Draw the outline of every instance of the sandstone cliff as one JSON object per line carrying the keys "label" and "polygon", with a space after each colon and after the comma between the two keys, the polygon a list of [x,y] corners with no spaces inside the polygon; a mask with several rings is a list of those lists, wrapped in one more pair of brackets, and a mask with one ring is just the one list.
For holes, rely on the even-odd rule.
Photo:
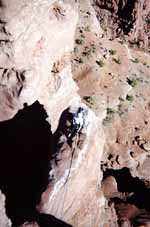
{"label": "sandstone cliff", "polygon": [[[31,187],[28,180],[19,180],[19,170],[22,179],[25,171],[20,164],[15,162],[15,158],[21,163],[19,152],[18,142],[14,142],[12,136],[17,136],[17,140],[24,150],[22,154],[24,161],[27,160],[26,149],[31,152],[28,162],[29,171],[32,159],[33,163],[33,168],[37,168],[32,158],[35,147],[31,145],[30,138],[26,136],[27,128],[30,130],[29,135],[33,133],[39,138],[39,149],[36,145],[37,152],[35,162],[37,161],[39,150],[41,146],[40,137],[40,132],[31,130],[42,120],[38,116],[44,112],[35,104],[29,108],[27,107],[37,100],[43,105],[47,113],[47,119],[50,124],[52,132],[57,132],[52,135],[50,147],[55,147],[54,153],[62,153],[59,157],[61,163],[56,165],[55,180],[51,176],[51,172],[55,170],[55,158],[50,153],[49,162],[52,169],[49,174],[49,183],[46,190],[41,197],[41,202],[36,206],[40,216],[35,213],[30,216],[27,211],[28,198],[30,194],[26,189],[25,200],[19,196],[19,201],[17,198],[17,192],[13,192],[13,199],[9,194],[11,186],[11,180],[5,179],[2,184],[2,189],[9,199],[5,206],[13,206],[7,208],[7,212],[11,217],[13,225],[18,225],[17,223],[33,221],[46,223],[50,223],[53,219],[47,217],[47,221],[40,213],[52,214],[74,225],[83,226],[90,221],[94,223],[95,219],[92,214],[92,210],[95,210],[95,217],[99,218],[99,214],[101,205],[101,198],[96,196],[99,189],[99,180],[102,176],[99,170],[99,162],[102,152],[104,141],[100,121],[91,110],[81,103],[81,99],[77,92],[78,88],[72,77],[70,52],[74,46],[74,38],[76,27],[78,20],[78,5],[73,1],[20,1],[3,1],[1,5],[1,53],[0,57],[1,67],[1,96],[0,119],[5,122],[1,124],[2,131],[4,142],[9,131],[9,138],[12,142],[11,146],[14,150],[14,154],[10,157],[18,166],[13,170],[11,176],[8,172],[4,178],[14,177],[14,184],[20,183],[14,190],[20,189],[20,194],[24,192],[20,187]],[[79,107],[87,110],[86,125],[82,130],[80,137],[76,139],[76,133],[71,139],[76,140],[75,145],[72,145],[73,141],[62,142],[63,148],[58,149],[61,136],[67,136],[63,130],[65,131],[67,127],[64,122],[62,127],[59,120],[67,108],[77,111]],[[75,155],[71,168],[70,165],[70,158],[74,149]],[[42,160],[43,154],[39,159],[40,171],[44,164]],[[3,148],[6,154],[10,148],[3,143]],[[34,120],[29,118],[37,111],[37,115]],[[24,209],[25,214],[17,207],[22,201],[21,209]],[[4,163],[0,171],[6,171]],[[14,117],[18,110],[23,108],[24,103],[24,110],[22,110]],[[65,186],[64,182],[66,178],[68,174],[68,181]],[[40,126],[40,130],[44,130],[45,126]],[[3,161],[7,163],[7,154]],[[89,165],[93,169],[89,173]],[[97,142],[101,137],[101,144]],[[37,172],[36,178],[40,177]],[[8,162],[9,168],[12,164]],[[33,183],[37,185],[36,179]],[[93,201],[93,205],[91,207],[91,201]],[[22,117],[22,123],[19,121]],[[54,162],[50,161],[51,157]],[[80,183],[78,179],[82,179]],[[86,215],[81,212],[86,212]]]}
{"label": "sandstone cliff", "polygon": [[149,48],[150,44],[150,36],[149,32],[150,28],[150,3],[148,0],[140,1],[136,0],[130,1],[123,0],[125,1],[117,0],[118,1],[110,0],[112,1],[103,0],[94,0],[94,4],[97,14],[97,16],[106,34],[112,38],[120,37],[124,39],[129,40],[131,45],[140,48],[138,47],[146,49]]}
{"label": "sandstone cliff", "polygon": [[97,227],[126,227],[143,225],[148,226],[150,221],[149,204],[150,186],[149,167],[150,159],[149,155],[150,147],[149,113],[150,109],[149,97],[150,93],[150,82],[149,77],[150,57],[148,51],[144,52],[141,48],[149,48],[149,1],[127,1],[53,0],[1,0],[0,5],[0,120],[1,155],[0,178],[0,188],[6,197],[6,212],[11,221],[6,218],[4,203],[2,195],[2,223],[0,227],[12,226],[17,227],[45,227],[54,226]]}

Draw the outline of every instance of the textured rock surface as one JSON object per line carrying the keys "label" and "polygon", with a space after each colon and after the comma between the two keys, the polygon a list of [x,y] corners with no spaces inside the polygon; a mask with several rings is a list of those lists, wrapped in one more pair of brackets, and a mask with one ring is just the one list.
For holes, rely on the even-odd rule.
{"label": "textured rock surface", "polygon": [[[62,113],[67,107],[76,108],[82,106],[80,97],[77,93],[78,88],[72,78],[72,71],[70,59],[70,52],[73,48],[74,44],[74,34],[78,17],[76,5],[74,1],[24,1],[11,1],[4,0],[1,9],[1,43],[0,62],[1,66],[0,71],[1,73],[0,78],[1,82],[0,95],[1,99],[0,116],[1,121],[7,120],[13,117],[19,109],[23,108],[23,103],[31,104],[37,100],[44,105],[48,115],[53,133],[59,125],[59,120]],[[62,147],[59,152],[63,154],[58,157],[62,159],[58,167],[54,166],[56,181],[48,186],[47,190],[43,194],[38,209],[41,212],[52,214],[76,226],[99,226],[101,207],[104,201],[103,196],[99,196],[100,190],[100,180],[103,176],[99,170],[99,161],[103,152],[104,137],[100,121],[91,110],[88,110],[87,125],[77,141],[78,145],[75,149],[75,153],[72,164],[68,181],[65,187],[64,184],[69,170],[70,164],[69,160],[72,152],[72,147],[68,147],[64,142]],[[24,225],[34,226],[37,223],[25,223]],[[94,11],[87,0],[90,10]],[[95,15],[94,19],[98,26]],[[96,29],[94,24],[93,31]]]}
{"label": "textured rock surface", "polygon": [[6,214],[5,205],[5,197],[0,191],[0,226],[3,227],[10,227],[11,226],[11,222],[8,218]]}
{"label": "textured rock surface", "polygon": [[[80,138],[76,135],[73,140],[71,147],[69,146],[68,142],[62,144],[55,159],[56,162],[55,167],[53,164],[53,169],[51,175],[55,176],[56,180],[49,185],[47,190],[43,194],[41,203],[39,207],[40,211],[52,214],[59,218],[63,219],[68,222],[75,226],[99,226],[100,211],[103,203],[102,199],[99,195],[100,190],[99,185],[99,181],[101,177],[99,170],[99,164],[96,160],[100,159],[102,152],[103,145],[104,141],[103,135],[99,127],[100,127],[98,119],[94,115],[93,113],[89,111],[86,121],[87,121],[87,128],[83,128],[85,136],[81,133]],[[70,173],[68,179],[68,174],[71,160],[69,159],[73,151],[74,153]],[[100,144],[96,142],[101,138]],[[89,166],[90,166],[91,170],[89,173]],[[95,153],[95,150],[100,151]],[[80,141],[82,141],[82,147],[81,145]],[[81,136],[83,139],[81,140]]]}
{"label": "textured rock surface", "polygon": [[[128,41],[137,35],[134,30],[125,36],[124,31],[117,32],[119,18],[114,23],[112,14],[105,10],[105,5],[100,11],[99,16],[106,20],[106,27],[109,30],[107,36],[103,35],[102,29],[97,29],[97,32],[93,31],[91,23],[92,19],[92,12],[88,13],[89,8],[87,9],[84,3],[80,5],[81,21],[78,26],[76,34],[76,44],[73,59],[73,67],[75,79],[79,87],[79,93],[85,103],[103,120],[103,124],[106,140],[103,156],[101,162],[101,167],[104,172],[110,169],[121,169],[124,167],[128,167],[133,176],[137,176],[149,184],[149,170],[148,172],[149,158],[148,146],[150,141],[149,134],[149,65],[150,61],[149,54],[140,51],[133,48],[129,47],[128,43],[124,43],[118,39],[113,40],[109,39],[112,35],[109,29],[111,26],[114,33],[114,38],[119,33],[121,38],[126,37]],[[101,210],[101,220],[103,220],[102,226],[118,226],[115,208],[106,202]],[[116,192],[116,186],[115,182],[111,187],[106,186],[109,182],[104,186],[104,195],[108,198],[110,195],[116,197],[119,201],[124,201],[125,197],[120,191]],[[106,6],[109,4],[112,8],[114,3],[118,8],[118,2],[111,3],[107,1]],[[132,22],[136,23],[142,17],[136,18],[136,22],[129,17],[132,26]],[[129,220],[121,225],[131,226],[131,224]],[[81,26],[84,17],[85,26],[88,22],[89,27]],[[130,210],[130,203],[124,210]],[[148,14],[149,7],[143,12]],[[146,38],[145,39],[145,45],[149,48]],[[102,22],[100,21],[101,28],[104,28]],[[146,37],[150,35],[146,32]],[[120,9],[117,8],[119,14]],[[121,190],[125,192],[125,188]],[[143,188],[141,191],[141,197]],[[128,4],[127,0],[125,3]]]}
{"label": "textured rock surface", "polygon": [[19,227],[39,227],[39,225],[37,223],[33,222],[29,223],[25,223]]}
{"label": "textured rock surface", "polygon": [[133,45],[143,48],[147,49],[150,45],[150,36],[149,32],[150,28],[150,4],[149,0],[144,0],[140,1],[136,0],[131,1],[122,0],[124,1],[118,0],[117,1],[113,0],[108,1],[106,0],[94,0],[95,7],[97,14],[99,20],[103,28],[107,34],[108,35],[113,38],[118,37],[124,37],[125,39],[130,40]]}
{"label": "textured rock surface", "polygon": [[[150,147],[150,105],[149,101],[150,91],[150,76],[149,72],[150,64],[150,54],[139,51],[138,47],[149,48],[149,1],[93,1],[94,8],[89,0],[70,1],[36,0],[2,0],[0,9],[0,121],[8,120],[13,117],[24,104],[30,105],[37,100],[43,105],[47,113],[52,132],[50,141],[48,162],[50,170],[47,187],[41,195],[41,200],[36,207],[39,217],[49,224],[50,214],[76,227],[116,227],[135,226],[135,222],[145,225],[149,222],[149,206],[145,201],[145,195],[149,198],[150,179],[149,170],[150,159],[149,155]],[[73,129],[73,136],[70,137],[70,129],[69,115],[63,115],[69,111],[76,112],[80,107],[87,111],[84,127]],[[125,187],[120,189],[120,183],[115,175],[108,174],[109,170],[121,170],[125,167],[129,169],[131,180],[128,185],[121,183]],[[32,220],[22,226],[35,227],[43,227],[43,223],[36,223]],[[132,186],[130,190],[126,187],[136,181],[138,176],[140,192]],[[137,49],[130,48],[127,42],[123,42],[115,37],[130,41]],[[102,182],[103,174],[108,176]],[[94,9],[95,8],[100,24],[97,19]],[[118,220],[123,222],[118,226]],[[1,201],[3,213],[4,205]],[[35,122],[30,119],[31,125]],[[142,208],[138,204],[144,204]],[[5,215],[2,219],[5,223]],[[79,122],[84,120],[80,118]]]}
{"label": "textured rock surface", "polygon": [[[74,1],[66,2],[62,3],[62,1],[37,1],[39,2],[31,1],[9,1],[5,0],[1,9],[1,21],[0,23],[1,27],[0,34],[1,38],[0,55],[0,85],[1,83],[0,92],[1,101],[0,112],[0,120],[6,120],[14,116],[17,111],[23,107],[23,103],[31,104],[38,99],[44,100],[41,98],[44,96],[48,99],[47,102],[51,100],[52,95],[58,93],[56,92],[59,88],[58,97],[65,85],[65,77],[67,73],[69,77],[69,60],[67,60],[67,64],[65,64],[65,57],[73,47],[73,38],[78,16],[75,7]],[[61,74],[59,70],[55,73],[51,72],[55,64],[60,66]],[[58,122],[57,113],[53,104],[53,113]],[[73,89],[70,83],[70,89]],[[56,98],[55,101],[57,103]]]}

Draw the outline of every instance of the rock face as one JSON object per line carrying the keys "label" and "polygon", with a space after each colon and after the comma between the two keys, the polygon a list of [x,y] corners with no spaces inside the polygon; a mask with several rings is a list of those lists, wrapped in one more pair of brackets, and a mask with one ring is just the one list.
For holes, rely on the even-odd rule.
{"label": "rock face", "polygon": [[[29,147],[30,135],[40,112],[37,112],[37,117],[32,121],[28,115],[30,107],[37,100],[42,104],[47,113],[52,132],[52,143],[50,143],[50,151],[48,161],[51,168],[48,179],[44,176],[49,182],[46,189],[41,196],[41,201],[37,203],[37,211],[33,210],[33,203],[30,211],[28,204],[29,200],[24,197],[17,200],[17,196],[19,188],[12,186],[14,196],[10,202],[11,194],[7,188],[7,184],[3,185],[8,198],[7,207],[7,211],[11,212],[11,216],[14,221],[14,226],[18,227],[20,222],[24,226],[49,226],[52,221],[52,215],[65,221],[54,223],[53,226],[69,226],[64,222],[67,222],[75,226],[99,226],[100,220],[100,212],[104,202],[104,197],[100,194],[100,182],[102,174],[99,168],[99,161],[101,158],[104,142],[104,136],[100,121],[96,116],[86,105],[81,102],[81,98],[77,93],[78,87],[72,78],[72,73],[70,53],[73,49],[74,45],[74,38],[76,27],[78,20],[78,6],[75,0],[55,1],[51,0],[41,1],[11,1],[4,0],[1,5],[0,32],[0,98],[1,102],[0,109],[0,121],[4,121],[2,128],[17,120],[17,127],[19,134],[9,132],[14,135],[15,147],[15,152],[20,150],[23,146],[23,151],[22,155],[28,157],[27,153],[33,155],[37,143],[33,142],[34,146]],[[68,109],[75,114],[78,109],[85,109],[87,115],[84,120],[83,115],[72,119],[72,126],[68,126],[68,119],[62,121],[63,112]],[[20,164],[16,166],[14,177],[16,186],[19,178],[17,172],[25,173],[24,163],[21,164],[22,157],[18,154],[17,160]],[[42,152],[38,165],[40,166],[42,173],[45,171],[45,158]],[[30,179],[37,166],[33,165],[33,173],[31,169],[29,176],[20,178],[20,184],[26,186],[23,179]],[[23,128],[29,128],[30,132],[28,136],[22,137]],[[21,210],[15,210],[15,198],[18,205],[23,201]],[[37,136],[39,147],[37,151],[35,163],[38,157],[41,141],[39,136]],[[39,183],[40,175],[38,171],[33,181]],[[23,121],[19,120],[18,117],[23,111]],[[30,126],[27,122],[23,123],[28,118],[32,122]],[[32,190],[27,189],[27,195],[30,195]],[[68,131],[68,127],[73,127],[70,134]],[[33,158],[28,163],[29,170]],[[25,108],[16,115],[15,114],[24,107]],[[9,168],[7,171],[7,177],[9,177]],[[7,146],[3,146],[5,151],[9,144]],[[26,137],[27,144],[24,143]],[[3,167],[5,167],[6,157]],[[10,169],[14,167],[10,164]],[[13,118],[13,120],[5,121]],[[9,182],[11,186],[11,178]],[[24,210],[26,214],[21,211]]]}
{"label": "rock face", "polygon": [[[110,1],[70,0],[1,0],[0,5],[0,122],[1,153],[5,157],[1,158],[0,173],[0,188],[6,196],[6,212],[13,223],[13,227],[37,227],[62,226],[87,227],[128,227],[149,224],[150,216],[150,207],[148,199],[150,195],[150,179],[149,175],[150,153],[150,104],[149,100],[150,92],[150,77],[149,73],[150,63],[149,54],[141,51],[137,48],[149,48],[149,1],[123,0]],[[3,195],[0,195],[1,214],[0,227],[6,227],[10,223],[5,214]],[[132,46],[136,45],[136,49],[129,46],[129,41]]]}
{"label": "rock face", "polygon": [[150,36],[149,32],[150,28],[150,2],[147,0],[137,1],[139,0],[134,0],[130,1],[126,0],[120,1],[122,0],[116,0],[118,1],[113,0],[109,1],[105,0],[94,0],[94,3],[97,14],[97,16],[99,20],[101,25],[106,33],[106,34],[110,35],[111,38],[120,37],[130,41],[132,45],[138,46],[138,47],[147,49],[150,45]]}
{"label": "rock face", "polygon": [[[14,116],[14,115],[19,109],[23,108],[23,103],[31,104],[38,99],[42,99],[43,95],[50,101],[53,94],[59,89],[60,94],[62,91],[62,87],[66,86],[65,79],[66,74],[69,74],[70,69],[68,60],[66,60],[70,50],[73,48],[73,39],[78,17],[74,1],[63,3],[60,1],[38,1],[38,4],[34,1],[17,1],[15,0],[10,2],[6,0],[3,3],[0,9],[1,14],[0,23],[0,34],[1,38],[0,43],[0,97],[2,105],[0,107],[0,120],[6,120]],[[53,113],[58,122],[59,117],[55,111],[53,105]],[[49,86],[50,93],[44,95],[43,91],[47,91]],[[70,82],[70,89],[73,89]],[[60,71],[62,72],[60,76]]]}
{"label": "rock face", "polygon": [[11,222],[8,218],[6,214],[5,205],[5,197],[0,191],[0,226],[5,227],[10,227],[11,226]]}
{"label": "rock face", "polygon": [[[100,159],[102,153],[102,149],[104,141],[103,134],[99,127],[99,123],[98,119],[94,116],[92,112],[88,111],[85,121],[86,121],[85,126],[81,130],[79,136],[77,132],[74,136],[71,136],[71,142],[69,138],[68,140],[67,132],[63,131],[61,127],[59,127],[56,136],[59,146],[57,145],[58,150],[52,161],[53,170],[50,173],[50,177],[52,180],[47,189],[42,196],[41,203],[38,209],[43,212],[50,213],[70,223],[74,226],[99,226],[100,211],[103,203],[102,198],[99,194],[100,189],[99,186],[99,180],[102,176],[98,170],[99,168],[99,164],[96,160]],[[89,172],[88,166],[91,166],[91,171]],[[66,138],[65,140],[61,140],[62,136]],[[100,145],[97,141],[101,138]],[[98,152],[94,152],[97,150]],[[91,163],[95,163],[94,165]]]}

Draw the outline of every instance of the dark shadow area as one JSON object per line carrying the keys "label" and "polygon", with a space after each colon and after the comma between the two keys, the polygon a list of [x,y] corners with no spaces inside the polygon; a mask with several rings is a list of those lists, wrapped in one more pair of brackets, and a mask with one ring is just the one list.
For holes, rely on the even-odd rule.
{"label": "dark shadow area", "polygon": [[120,0],[118,6],[118,16],[120,20],[119,22],[119,26],[123,31],[125,35],[126,33],[126,35],[130,32],[133,27],[133,25],[135,21],[133,14],[133,11],[135,7],[136,0],[127,0],[125,5],[124,6],[124,1],[122,0]]}
{"label": "dark shadow area", "polygon": [[13,227],[17,227],[26,221],[37,221],[41,227],[58,226],[69,226],[50,215],[42,214],[38,214],[35,208],[40,200],[41,194],[46,188],[48,184],[48,179],[50,167],[49,161],[50,153],[50,143],[52,136],[50,126],[46,120],[47,115],[45,111],[41,105],[37,101],[34,104],[19,111],[13,119],[0,123],[0,140],[1,144],[0,175],[0,188],[6,196],[6,210],[7,214],[12,221]]}
{"label": "dark shadow area", "polygon": [[5,7],[5,5],[3,1],[4,0],[0,0],[0,6],[1,8]]}
{"label": "dark shadow area", "polygon": [[60,120],[59,118],[59,123],[57,129],[53,135],[53,139],[50,145],[51,155],[50,153],[51,157],[50,157],[51,159],[55,158],[55,155],[56,157],[61,147],[64,142],[63,140],[62,143],[58,143],[59,140],[62,135],[65,135],[67,138],[68,134],[67,128],[66,126],[66,122],[69,116],[69,108],[68,108],[66,109],[65,109],[61,115]]}
{"label": "dark shadow area", "polygon": [[[133,204],[140,208],[144,208],[149,211],[150,211],[150,189],[146,187],[145,183],[137,177],[132,177],[128,168],[124,168],[120,170],[116,170],[110,169],[105,172],[104,173],[104,179],[108,176],[114,176],[117,182],[119,192],[126,192],[128,193],[133,192],[133,195],[127,198],[126,202],[132,204]],[[119,203],[120,201],[121,200],[117,198],[116,201],[117,202]]]}
{"label": "dark shadow area", "polygon": [[0,7],[3,7],[3,4],[1,0],[0,1]]}
{"label": "dark shadow area", "polygon": [[[65,135],[67,139],[68,144],[69,144],[69,140],[68,139],[70,131],[71,129],[72,131],[72,127],[70,130],[72,119],[73,121],[73,114],[69,112],[69,108],[68,108],[66,109],[65,109],[61,115],[59,122],[58,127],[55,133],[54,132],[53,140],[53,144],[54,146],[57,145],[57,142],[61,135]],[[56,147],[53,147],[53,149],[50,149],[54,152],[56,151]],[[67,125],[67,122],[70,122],[70,126]],[[59,146],[57,149],[59,150]]]}
{"label": "dark shadow area", "polygon": [[[143,226],[148,227],[150,223],[150,188],[147,187],[144,181],[141,180],[137,177],[132,177],[128,168],[122,168],[124,169],[116,170],[110,169],[105,171],[104,174],[104,179],[108,178],[106,177],[112,176],[114,177],[117,183],[118,191],[115,196],[110,197],[108,201],[110,206],[114,208],[116,212],[118,220],[117,221],[119,227],[136,227]],[[111,190],[111,186],[110,184],[110,188]]]}

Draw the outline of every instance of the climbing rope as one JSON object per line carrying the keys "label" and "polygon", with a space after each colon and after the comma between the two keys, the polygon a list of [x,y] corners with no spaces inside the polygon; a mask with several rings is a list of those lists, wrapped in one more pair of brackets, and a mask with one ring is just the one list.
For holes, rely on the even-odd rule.
{"label": "climbing rope", "polygon": [[77,133],[75,139],[73,146],[74,145],[72,149],[72,153],[70,163],[69,169],[65,182],[63,186],[64,186],[63,200],[62,205],[61,214],[60,219],[62,219],[63,218],[64,204],[67,196],[68,186],[69,179],[71,171],[72,164],[75,152],[77,146],[77,142],[79,137]]}

